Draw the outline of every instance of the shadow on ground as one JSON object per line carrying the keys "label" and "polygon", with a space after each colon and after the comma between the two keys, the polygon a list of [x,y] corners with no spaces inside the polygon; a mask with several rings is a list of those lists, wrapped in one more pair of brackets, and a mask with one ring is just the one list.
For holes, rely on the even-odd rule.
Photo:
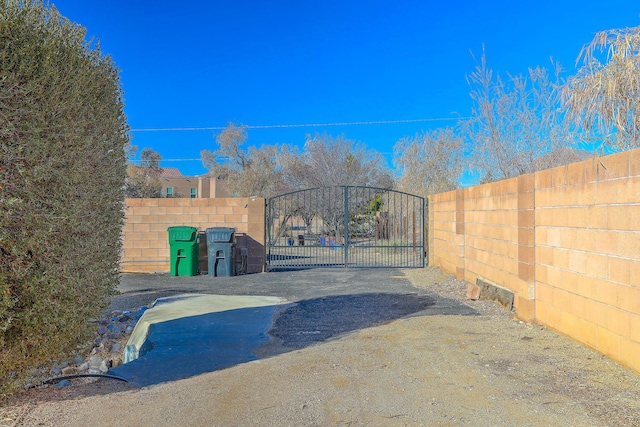
{"label": "shadow on ground", "polygon": [[439,314],[474,315],[478,313],[467,306],[430,295],[387,293],[364,293],[360,294],[326,296],[303,300],[291,304],[243,308],[181,318],[156,324],[150,328],[143,356],[129,363],[111,369],[108,373],[128,379],[132,385],[139,387],[177,380],[300,349],[366,328],[390,322],[407,316]]}
{"label": "shadow on ground", "polygon": [[290,306],[279,313],[269,334],[278,341],[284,351],[303,348],[311,344],[325,341],[337,336],[350,332],[381,324],[422,311],[434,305],[435,301],[431,297],[414,294],[402,294],[373,293],[365,294],[330,296],[308,300],[304,300]]}

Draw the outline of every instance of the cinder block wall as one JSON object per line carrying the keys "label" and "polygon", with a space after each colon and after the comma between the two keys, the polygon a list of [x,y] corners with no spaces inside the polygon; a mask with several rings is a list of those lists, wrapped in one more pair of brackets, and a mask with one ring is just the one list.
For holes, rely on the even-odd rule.
{"label": "cinder block wall", "polygon": [[536,319],[545,324],[582,342],[640,372],[640,150],[635,150],[536,173]]}
{"label": "cinder block wall", "polygon": [[599,351],[640,372],[640,236],[640,150],[634,150],[502,181],[437,195],[430,198],[430,263],[474,284],[478,277],[514,291],[514,305],[519,318],[545,325]]}
{"label": "cinder block wall", "polygon": [[449,192],[440,194],[429,198],[429,233],[428,237],[429,243],[429,264],[437,266],[456,275],[459,280],[464,280],[464,229],[463,210],[457,210],[464,201],[460,196],[463,190]]}
{"label": "cinder block wall", "polygon": [[161,198],[157,199],[126,199],[126,221],[123,231],[123,251],[121,259],[121,270],[131,272],[170,272],[170,255],[167,228],[173,226],[193,226],[204,232],[207,228],[220,226],[236,228],[237,233],[236,258],[240,256],[241,248],[247,248],[247,266],[250,273],[263,271],[265,234],[264,220],[265,210],[265,200],[261,198],[227,198],[205,199],[175,198]]}

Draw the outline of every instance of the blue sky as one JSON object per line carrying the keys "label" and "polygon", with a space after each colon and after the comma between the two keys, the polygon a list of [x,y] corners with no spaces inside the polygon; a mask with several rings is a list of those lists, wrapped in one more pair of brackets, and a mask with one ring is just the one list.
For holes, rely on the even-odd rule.
{"label": "blue sky", "polygon": [[421,121],[433,119],[448,119],[468,115],[471,107],[465,76],[476,66],[469,50],[479,55],[485,44],[489,66],[502,75],[524,73],[528,67],[549,66],[551,56],[572,74],[580,48],[599,30],[640,25],[640,3],[636,0],[601,2],[586,0],[540,0],[536,2],[500,1],[320,1],[216,1],[60,0],[52,2],[63,15],[86,28],[89,36],[99,39],[102,51],[111,55],[120,69],[128,119],[133,134],[132,143],[140,148],[149,147],[162,154],[164,167],[178,167],[186,176],[206,173],[199,159],[201,149],[214,149],[217,130],[147,131],[143,129],[221,128],[230,121],[251,126],[360,122],[413,121],[404,123],[333,126],[269,127],[248,130],[248,145],[283,143],[302,145],[308,133],[344,134],[390,157],[397,139],[440,126],[453,125],[454,121]]}

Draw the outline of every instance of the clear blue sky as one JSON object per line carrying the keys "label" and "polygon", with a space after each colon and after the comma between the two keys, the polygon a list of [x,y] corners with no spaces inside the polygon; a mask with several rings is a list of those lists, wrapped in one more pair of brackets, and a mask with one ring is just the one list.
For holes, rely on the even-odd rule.
{"label": "clear blue sky", "polygon": [[[248,126],[410,120],[446,118],[469,115],[471,106],[465,77],[476,66],[469,50],[479,54],[485,43],[489,66],[502,75],[524,73],[528,67],[549,66],[551,57],[573,73],[578,52],[600,30],[640,25],[640,3],[636,0],[612,0],[608,2],[586,0],[486,1],[285,1],[236,1],[60,0],[52,2],[65,17],[87,28],[88,34],[100,40],[102,51],[111,55],[120,69],[133,145],[155,149],[166,159],[161,166],[178,168],[187,176],[206,172],[199,160],[170,161],[174,159],[199,159],[201,149],[214,149],[216,130],[143,132],[139,129],[196,128],[224,127],[230,120]],[[284,143],[303,145],[307,133],[343,134],[389,156],[397,139],[453,122],[442,121],[342,126],[316,126],[249,129],[249,145]]]}

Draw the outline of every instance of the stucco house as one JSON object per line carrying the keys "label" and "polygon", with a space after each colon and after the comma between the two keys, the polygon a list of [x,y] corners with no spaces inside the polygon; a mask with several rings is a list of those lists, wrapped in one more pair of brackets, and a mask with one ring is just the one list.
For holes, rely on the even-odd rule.
{"label": "stucco house", "polygon": [[183,176],[178,168],[161,168],[160,178],[162,185],[162,197],[187,198],[220,198],[229,197],[229,193],[225,185],[226,177],[217,176],[210,172],[200,176]]}

